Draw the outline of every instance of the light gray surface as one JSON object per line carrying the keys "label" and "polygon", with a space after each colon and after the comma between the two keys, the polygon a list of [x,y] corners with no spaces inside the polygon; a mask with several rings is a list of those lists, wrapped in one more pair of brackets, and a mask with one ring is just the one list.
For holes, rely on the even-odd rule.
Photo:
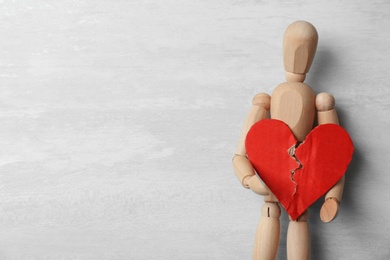
{"label": "light gray surface", "polygon": [[[282,32],[288,24],[299,19],[308,20],[316,26],[320,38],[317,55],[307,81],[318,92],[326,91],[335,95],[341,121],[354,140],[356,152],[347,176],[347,183],[339,217],[331,224],[321,224],[318,214],[321,203],[317,203],[311,208],[312,259],[390,259],[390,226],[389,222],[390,178],[389,154],[390,104],[389,70],[390,66],[390,5],[388,1],[221,1],[71,1],[0,1],[0,259],[251,259],[253,240],[263,198],[242,188],[232,172],[231,161],[242,124],[250,106],[252,96],[258,92],[269,92],[284,79],[281,56]],[[279,259],[285,259],[285,243],[287,216],[283,213]]]}

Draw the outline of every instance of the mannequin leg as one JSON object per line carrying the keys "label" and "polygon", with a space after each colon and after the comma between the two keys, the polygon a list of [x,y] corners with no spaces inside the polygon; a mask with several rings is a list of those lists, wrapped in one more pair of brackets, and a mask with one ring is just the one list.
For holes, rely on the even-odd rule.
{"label": "mannequin leg", "polygon": [[307,221],[308,217],[308,213],[307,211],[299,217],[297,221],[290,221],[288,228],[287,237],[287,260],[310,260],[310,238],[309,229]]}
{"label": "mannequin leg", "polygon": [[279,220],[281,212],[280,208],[278,204],[273,202],[265,202],[262,208],[262,214],[257,230],[255,241],[254,249],[253,260],[275,260],[277,252],[279,242],[280,234],[280,220]]}

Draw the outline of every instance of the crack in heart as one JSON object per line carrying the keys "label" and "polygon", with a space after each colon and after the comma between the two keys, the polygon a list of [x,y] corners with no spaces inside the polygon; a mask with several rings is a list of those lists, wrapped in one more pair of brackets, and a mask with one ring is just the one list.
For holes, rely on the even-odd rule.
{"label": "crack in heart", "polygon": [[287,152],[288,152],[289,156],[294,159],[294,160],[298,165],[299,166],[291,170],[290,171],[290,178],[293,183],[294,183],[295,187],[294,191],[292,194],[293,198],[296,193],[299,185],[295,180],[294,177],[297,171],[303,168],[303,164],[301,162],[296,156],[295,152],[298,147],[303,143],[301,142],[297,142],[297,143],[290,147]]}

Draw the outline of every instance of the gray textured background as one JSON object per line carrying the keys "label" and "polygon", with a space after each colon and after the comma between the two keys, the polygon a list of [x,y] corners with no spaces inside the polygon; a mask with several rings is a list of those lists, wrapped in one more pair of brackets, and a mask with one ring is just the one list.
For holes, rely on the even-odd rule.
{"label": "gray textured background", "polygon": [[[312,259],[390,259],[390,226],[389,222],[390,178],[389,154],[390,104],[389,70],[390,66],[390,1],[238,1],[178,1],[95,1],[91,0],[73,1],[25,0],[0,2],[0,259],[250,259],[262,198],[242,188],[233,173],[231,162],[242,124],[249,109],[253,95],[259,92],[269,92],[284,79],[281,54],[283,31],[288,24],[299,19],[308,20],[316,26],[320,37],[317,55],[307,80],[316,92],[328,91],[335,96],[342,125],[350,132],[356,147],[355,156],[348,172],[344,198],[339,217],[329,225],[321,223],[318,214],[321,203],[314,204],[311,211]],[[286,249],[285,242],[287,219],[285,212],[281,218],[282,228],[278,259],[285,259]]]}

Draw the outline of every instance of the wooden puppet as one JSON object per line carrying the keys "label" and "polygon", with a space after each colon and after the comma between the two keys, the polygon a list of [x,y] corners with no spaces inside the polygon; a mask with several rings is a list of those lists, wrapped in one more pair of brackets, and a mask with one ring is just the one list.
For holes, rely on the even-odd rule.
{"label": "wooden puppet", "polygon": [[[353,149],[353,144],[345,130],[340,127],[335,107],[335,100],[330,94],[326,93],[315,94],[311,88],[303,82],[315,56],[318,39],[317,31],[313,25],[304,21],[297,21],[288,26],[284,34],[283,51],[284,68],[287,81],[277,86],[271,96],[264,93],[257,94],[253,99],[251,109],[243,127],[239,143],[233,159],[233,164],[236,175],[244,187],[252,190],[256,193],[265,196],[255,240],[253,259],[259,260],[270,259],[275,259],[279,242],[281,206],[288,212],[290,219],[287,235],[287,249],[288,259],[293,260],[310,259],[310,239],[307,208],[319,198],[325,194],[325,200],[320,211],[320,217],[325,222],[331,222],[337,215],[345,181],[344,174],[352,157]],[[318,126],[313,129],[316,117]]]}

